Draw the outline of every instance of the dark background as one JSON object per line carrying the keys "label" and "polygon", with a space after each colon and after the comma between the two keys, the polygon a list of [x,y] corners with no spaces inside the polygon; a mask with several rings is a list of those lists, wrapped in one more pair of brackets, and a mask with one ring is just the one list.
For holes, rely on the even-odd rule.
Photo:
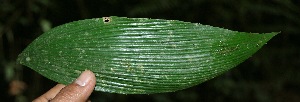
{"label": "dark background", "polygon": [[215,26],[243,32],[255,32],[259,33],[278,32],[282,32],[269,41],[266,45],[250,58],[235,68],[213,79],[196,86],[180,91],[169,93],[142,95],[127,95],[98,92],[93,92],[90,98],[92,101],[109,102],[113,101],[118,102],[132,101],[167,102],[242,102],[300,102],[300,38],[299,34],[300,30],[300,0],[0,0],[0,80],[1,84],[0,89],[1,94],[0,101],[8,100],[6,101],[28,102],[39,96],[57,84],[49,79],[43,77],[27,67],[14,64],[19,53],[31,42],[45,31],[53,27],[76,20],[91,18],[99,18],[105,16],[114,16],[137,17],[163,19],[172,19]]}

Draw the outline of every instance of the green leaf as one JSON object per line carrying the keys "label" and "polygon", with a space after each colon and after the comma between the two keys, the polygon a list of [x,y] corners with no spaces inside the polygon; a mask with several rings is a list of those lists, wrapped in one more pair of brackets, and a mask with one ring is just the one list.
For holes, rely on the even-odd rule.
{"label": "green leaf", "polygon": [[95,73],[97,80],[95,90],[114,93],[129,94],[146,94],[168,92],[172,92],[193,86],[213,78],[236,66],[248,58],[264,45],[270,39],[278,33],[269,33],[263,34],[239,32],[195,23],[184,22],[175,20],[149,19],[145,18],[135,18],[117,17],[113,16],[100,18],[82,20],[69,23],[56,27],[45,33],[32,42],[19,56],[18,61],[19,63],[29,67],[46,77],[59,83],[66,84],[70,83],[79,76],[81,72],[87,69]]}

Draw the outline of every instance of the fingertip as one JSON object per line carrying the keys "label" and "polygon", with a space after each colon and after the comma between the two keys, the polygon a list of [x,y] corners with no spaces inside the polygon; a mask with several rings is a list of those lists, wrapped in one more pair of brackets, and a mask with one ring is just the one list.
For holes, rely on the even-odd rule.
{"label": "fingertip", "polygon": [[93,91],[96,83],[96,79],[95,75],[92,71],[88,70],[87,70],[83,72],[82,73],[74,82],[67,86],[62,89],[56,96],[52,101],[70,102],[75,102],[86,101],[90,95]]}
{"label": "fingertip", "polygon": [[81,86],[85,86],[88,82],[89,83],[93,84],[95,81],[96,80],[95,75],[92,71],[88,70],[85,70],[75,81],[75,83]]}

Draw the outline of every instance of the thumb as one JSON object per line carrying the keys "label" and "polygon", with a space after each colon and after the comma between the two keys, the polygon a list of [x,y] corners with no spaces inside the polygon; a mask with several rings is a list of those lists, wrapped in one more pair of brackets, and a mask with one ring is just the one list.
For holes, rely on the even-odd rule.
{"label": "thumb", "polygon": [[83,72],[74,82],[67,86],[62,89],[51,101],[54,102],[82,102],[86,101],[94,89],[96,83],[96,79],[94,73],[88,70],[87,70]]}

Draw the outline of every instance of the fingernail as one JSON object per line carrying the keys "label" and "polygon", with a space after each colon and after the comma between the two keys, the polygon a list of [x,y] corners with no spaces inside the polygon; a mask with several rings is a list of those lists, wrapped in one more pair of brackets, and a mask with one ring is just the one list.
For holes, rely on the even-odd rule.
{"label": "fingernail", "polygon": [[91,77],[92,73],[92,72],[88,70],[86,70],[76,79],[75,83],[81,86],[85,86],[90,80],[92,76]]}

